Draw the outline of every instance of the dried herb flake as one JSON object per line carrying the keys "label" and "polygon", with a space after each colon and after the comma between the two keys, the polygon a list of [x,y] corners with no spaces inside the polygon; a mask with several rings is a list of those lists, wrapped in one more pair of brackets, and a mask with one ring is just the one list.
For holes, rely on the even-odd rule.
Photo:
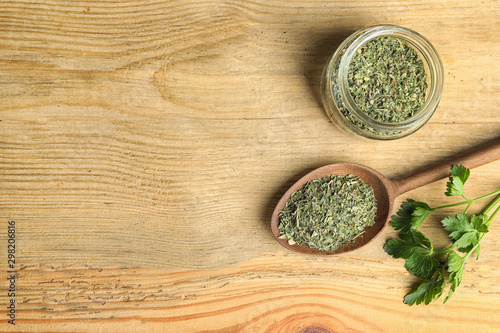
{"label": "dried herb flake", "polygon": [[373,188],[354,175],[341,176],[331,175],[333,176],[317,179],[309,182],[302,188],[292,194],[279,216],[280,222],[278,227],[281,233],[281,239],[288,239],[290,245],[297,243],[324,251],[333,251],[346,244],[353,242],[355,238],[363,234],[366,227],[375,224],[375,216],[377,208]]}
{"label": "dried herb flake", "polygon": [[358,49],[354,55],[349,65],[348,81],[350,94],[359,108],[372,119],[388,123],[397,123],[410,118],[425,104],[428,83],[424,64],[416,51],[399,38],[395,37],[379,37],[370,41]]}

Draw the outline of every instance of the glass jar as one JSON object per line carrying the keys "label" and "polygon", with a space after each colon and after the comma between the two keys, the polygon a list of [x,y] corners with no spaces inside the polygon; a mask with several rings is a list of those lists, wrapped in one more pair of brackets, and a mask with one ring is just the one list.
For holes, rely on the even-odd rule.
{"label": "glass jar", "polygon": [[[359,30],[347,38],[337,49],[324,68],[321,81],[321,91],[322,101],[327,114],[333,122],[350,131],[368,138],[384,140],[396,139],[409,135],[423,126],[432,116],[440,100],[444,82],[444,70],[438,54],[432,45],[421,35],[403,27],[388,25],[380,25]],[[423,102],[418,110],[414,110],[410,117],[401,121],[393,122],[385,122],[370,116],[357,105],[349,89],[348,75],[350,63],[358,49],[373,40],[381,37],[395,37],[414,50],[422,62],[427,78],[427,86]]]}

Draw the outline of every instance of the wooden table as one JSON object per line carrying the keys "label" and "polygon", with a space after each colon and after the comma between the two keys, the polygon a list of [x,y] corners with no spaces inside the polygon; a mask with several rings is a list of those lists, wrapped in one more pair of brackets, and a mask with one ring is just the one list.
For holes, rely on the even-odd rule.
{"label": "wooden table", "polygon": [[[462,284],[449,302],[408,307],[401,300],[420,281],[406,272],[402,260],[391,259],[381,247],[398,233],[387,227],[379,238],[360,250],[332,257],[302,255],[290,252],[275,241],[269,227],[272,210],[285,190],[309,170],[334,162],[353,162],[369,165],[392,179],[499,137],[499,1],[183,1],[13,1],[0,3],[0,185],[1,259],[0,332],[313,332],[368,332],[500,332],[500,242],[500,219],[496,218],[482,244],[481,258],[468,260]],[[343,133],[327,118],[318,96],[321,69],[342,40],[357,29],[376,24],[398,24],[417,31],[433,42],[445,66],[445,86],[441,102],[431,121],[410,137],[388,142],[369,140]],[[473,170],[466,189],[471,198],[500,188],[500,161]],[[398,197],[396,207],[409,197],[437,206],[455,200],[444,196],[445,179]],[[449,245],[439,220],[457,209],[431,216],[421,228],[439,247]],[[15,221],[15,265],[8,267],[8,226]],[[8,324],[11,300],[15,302],[15,325]]]}

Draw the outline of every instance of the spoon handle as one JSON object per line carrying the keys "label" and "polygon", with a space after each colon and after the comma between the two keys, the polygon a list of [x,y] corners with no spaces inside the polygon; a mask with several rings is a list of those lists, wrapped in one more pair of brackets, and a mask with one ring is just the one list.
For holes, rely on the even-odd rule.
{"label": "spoon handle", "polygon": [[500,137],[495,140],[466,152],[445,160],[437,164],[430,166],[406,176],[396,179],[392,181],[395,191],[396,197],[411,190],[448,177],[450,173],[452,165],[463,165],[470,169],[492,162],[500,158]]}

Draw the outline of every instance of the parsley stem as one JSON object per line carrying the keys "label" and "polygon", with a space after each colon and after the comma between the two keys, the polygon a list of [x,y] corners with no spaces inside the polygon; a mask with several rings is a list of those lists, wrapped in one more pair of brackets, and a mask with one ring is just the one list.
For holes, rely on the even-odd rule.
{"label": "parsley stem", "polygon": [[[441,209],[453,207],[462,205],[467,204],[470,206],[471,204],[487,198],[496,195],[500,194],[500,189],[485,195],[469,200],[441,206],[436,207],[431,209],[433,211]],[[500,200],[496,203],[500,202]]]}
{"label": "parsley stem", "polygon": [[440,206],[430,209],[433,211],[442,209],[447,208],[449,208],[466,204],[470,204],[472,202],[468,201],[462,201],[460,202]]}
{"label": "parsley stem", "polygon": [[484,214],[488,214],[489,211],[500,202],[500,195],[499,195],[484,209],[482,213]]}
{"label": "parsley stem", "polygon": [[464,211],[465,214],[467,214],[469,209],[471,206],[473,202],[471,200]]}
{"label": "parsley stem", "polygon": [[435,258],[437,259],[449,253],[454,249],[454,245],[452,244],[446,248],[439,251],[435,252]]}
{"label": "parsley stem", "polygon": [[[500,203],[500,195],[499,195],[483,210],[483,214],[486,214],[494,207],[499,203]],[[491,222],[495,217],[498,212],[499,214],[500,209],[500,205],[499,205],[488,219],[486,223],[485,223],[489,228],[489,226]]]}
{"label": "parsley stem", "polygon": [[471,200],[471,202],[476,202],[487,198],[492,196],[500,194],[500,189],[490,193]]}

